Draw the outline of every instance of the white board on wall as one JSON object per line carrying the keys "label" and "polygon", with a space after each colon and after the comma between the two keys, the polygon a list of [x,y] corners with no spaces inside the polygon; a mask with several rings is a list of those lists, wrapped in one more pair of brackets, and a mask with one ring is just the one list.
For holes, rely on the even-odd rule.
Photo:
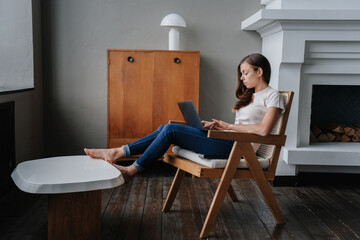
{"label": "white board on wall", "polygon": [[20,90],[34,88],[33,36],[32,15],[32,0],[0,0],[0,93],[3,92]]}

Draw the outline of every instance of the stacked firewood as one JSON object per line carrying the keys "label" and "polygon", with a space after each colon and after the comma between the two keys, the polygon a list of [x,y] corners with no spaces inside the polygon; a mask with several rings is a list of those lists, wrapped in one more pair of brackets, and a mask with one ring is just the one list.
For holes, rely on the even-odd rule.
{"label": "stacked firewood", "polygon": [[320,127],[321,126],[313,125],[311,126],[310,137],[310,142],[314,143],[315,142],[360,142],[360,123],[354,124],[343,125],[341,124],[331,123],[333,124],[327,124]]}

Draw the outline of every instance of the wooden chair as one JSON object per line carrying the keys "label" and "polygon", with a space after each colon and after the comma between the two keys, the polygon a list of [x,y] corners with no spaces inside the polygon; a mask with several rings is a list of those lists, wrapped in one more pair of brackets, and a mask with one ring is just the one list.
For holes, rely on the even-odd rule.
{"label": "wooden chair", "polygon": [[[236,195],[231,185],[231,181],[235,178],[255,180],[266,202],[278,224],[284,223],[284,219],[270,186],[267,180],[274,180],[277,165],[281,147],[285,145],[286,138],[285,131],[293,97],[293,92],[287,92],[280,92],[284,99],[285,103],[285,113],[279,116],[272,132],[267,136],[261,136],[253,134],[210,130],[207,137],[213,138],[233,140],[235,141],[231,152],[227,160],[225,168],[211,168],[174,154],[166,154],[163,161],[178,168],[171,187],[164,204],[162,212],[169,212],[180,186],[182,179],[186,172],[198,177],[207,178],[221,178],[213,199],[199,238],[208,237],[226,194],[228,193],[233,201],[237,201]],[[259,162],[258,157],[268,158],[268,167],[262,168]],[[256,155],[252,147],[251,143],[262,143]],[[246,161],[247,168],[238,168],[240,161]]]}

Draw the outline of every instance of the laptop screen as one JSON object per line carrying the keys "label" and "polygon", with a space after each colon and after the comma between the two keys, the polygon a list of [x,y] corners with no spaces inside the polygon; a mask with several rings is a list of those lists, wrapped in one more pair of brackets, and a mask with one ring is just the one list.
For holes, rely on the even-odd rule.
{"label": "laptop screen", "polygon": [[178,105],[185,121],[187,125],[198,129],[200,130],[204,130],[204,128],[202,124],[199,116],[194,105],[192,100],[190,100],[188,101],[178,102]]}

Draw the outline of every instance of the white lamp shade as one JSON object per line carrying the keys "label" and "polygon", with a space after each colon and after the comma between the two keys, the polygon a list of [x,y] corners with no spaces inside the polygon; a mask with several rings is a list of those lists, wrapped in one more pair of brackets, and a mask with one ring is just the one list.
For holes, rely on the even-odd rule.
{"label": "white lamp shade", "polygon": [[184,27],[185,29],[186,25],[185,21],[180,15],[173,13],[171,14],[169,14],[162,19],[160,26],[169,27]]}

